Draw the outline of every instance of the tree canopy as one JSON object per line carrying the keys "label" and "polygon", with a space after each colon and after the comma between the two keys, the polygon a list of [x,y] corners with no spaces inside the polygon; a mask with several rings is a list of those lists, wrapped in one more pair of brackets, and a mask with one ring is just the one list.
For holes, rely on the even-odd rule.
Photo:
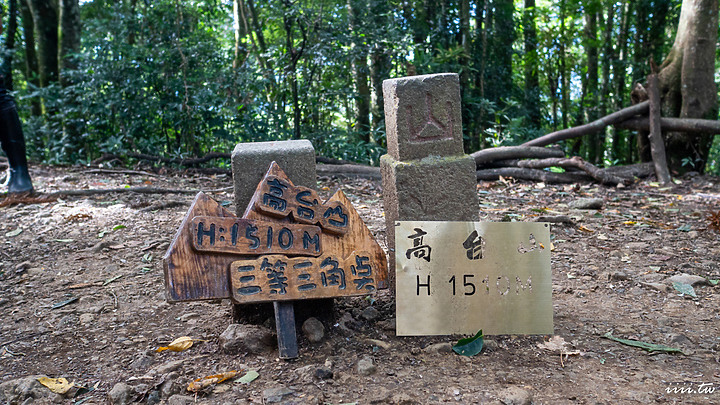
{"label": "tree canopy", "polygon": [[[170,157],[199,156],[212,151],[228,151],[237,142],[302,138],[311,140],[319,155],[376,164],[385,147],[382,84],[383,79],[415,74],[458,72],[461,79],[465,147],[468,152],[492,146],[520,144],[550,131],[587,123],[631,104],[631,89],[643,84],[651,68],[650,60],[660,63],[671,53],[680,19],[681,0],[440,0],[344,0],[272,0],[257,3],[253,0],[119,0],[2,0],[3,70],[16,95],[32,159],[52,163],[87,162],[104,154],[145,153]],[[611,128],[597,135],[563,141],[565,150],[596,164],[632,163],[645,158],[633,131]],[[719,136],[712,146],[706,169],[720,173]],[[689,156],[680,163],[689,170],[706,165]],[[707,114],[703,118],[717,119],[717,106]]]}

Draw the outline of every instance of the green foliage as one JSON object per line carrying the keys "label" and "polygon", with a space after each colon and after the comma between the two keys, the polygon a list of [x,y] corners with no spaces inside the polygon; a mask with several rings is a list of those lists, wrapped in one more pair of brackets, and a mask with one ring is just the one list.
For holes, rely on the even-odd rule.
{"label": "green foliage", "polygon": [[[22,27],[20,23],[13,61],[16,95],[32,159],[52,163],[87,162],[106,153],[122,155],[131,152],[178,157],[199,156],[211,151],[229,151],[238,142],[290,139],[297,134],[312,141],[319,155],[375,164],[386,147],[381,94],[361,94],[355,80],[365,76],[371,93],[384,79],[412,74],[458,72],[461,78],[463,129],[466,152],[492,146],[519,144],[553,130],[584,123],[598,110],[607,112],[626,106],[633,81],[645,78],[650,55],[660,63],[671,45],[681,0],[641,0],[637,2],[537,1],[532,13],[527,13],[522,2],[503,0],[469,2],[469,32],[463,33],[462,0],[435,5],[422,0],[340,0],[270,0],[266,2],[239,1],[245,6],[234,20],[232,0],[192,0],[122,1],[94,0],[82,3],[82,44],[77,71],[64,72],[73,84],[35,88],[25,66]],[[599,142],[605,164],[637,160],[631,132],[609,130]],[[355,112],[357,99],[372,96],[374,108],[370,132],[363,128]],[[608,76],[588,84],[588,48],[597,47],[600,71],[607,67]],[[586,13],[598,9],[598,41],[588,41],[584,32]],[[532,14],[536,28],[537,52],[526,52],[523,26],[531,23]],[[564,143],[573,153],[598,154],[584,139]],[[707,169],[720,174],[720,142],[716,140]],[[526,89],[527,71],[536,73],[539,88]],[[44,114],[35,117],[30,105],[41,101]],[[353,61],[365,61],[367,71],[353,71]],[[533,121],[540,110],[541,128],[535,128]],[[597,89],[598,95],[590,95],[587,89]],[[613,46],[605,47],[604,34]]]}

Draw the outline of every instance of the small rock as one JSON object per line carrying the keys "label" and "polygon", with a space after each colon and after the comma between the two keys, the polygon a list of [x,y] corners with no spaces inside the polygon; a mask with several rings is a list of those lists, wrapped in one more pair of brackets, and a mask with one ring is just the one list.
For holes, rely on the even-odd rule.
{"label": "small rock", "polygon": [[323,324],[317,318],[311,317],[304,322],[302,326],[302,330],[306,338],[312,343],[318,343],[322,341],[325,335],[325,329]]}
{"label": "small rock", "polygon": [[148,394],[146,402],[147,405],[153,405],[157,404],[161,402],[160,393],[161,392],[157,390],[153,390]]}
{"label": "small rock", "polygon": [[363,342],[368,344],[374,347],[384,350],[388,350],[391,348],[391,344],[377,339],[364,339]]}
{"label": "small rock", "polygon": [[134,370],[145,370],[152,364],[153,360],[153,358],[144,353],[139,356],[130,364],[130,368]]}
{"label": "small rock", "polygon": [[519,387],[512,386],[505,389],[498,393],[498,397],[501,402],[505,405],[532,405],[532,394],[529,392]]}
{"label": "small rock", "polygon": [[284,386],[279,386],[281,387],[272,388],[264,390],[262,394],[263,398],[263,403],[278,403],[284,400],[285,398],[294,394],[294,391]]}
{"label": "small rock", "polygon": [[15,267],[15,273],[18,274],[23,272],[29,268],[30,268],[32,264],[30,261],[26,261],[19,264]]}
{"label": "small rock", "polygon": [[161,398],[168,398],[172,396],[181,392],[181,385],[177,383],[177,379],[179,378],[179,374],[176,372],[170,372],[165,378],[165,379],[160,386],[160,390]]}
{"label": "small rock", "polygon": [[675,282],[681,283],[688,284],[694,287],[700,285],[704,285],[708,284],[708,280],[705,278],[700,276],[688,274],[687,273],[683,273],[678,275],[674,275],[666,280],[671,284]]}
{"label": "small rock", "polygon": [[669,335],[669,341],[672,343],[685,347],[694,347],[695,345],[686,335],[678,333],[674,333]]}
{"label": "small rock", "polygon": [[643,275],[639,276],[640,279],[645,282],[650,283],[660,283],[665,277],[665,275],[661,273],[648,273]]}
{"label": "small rock", "polygon": [[380,317],[380,313],[375,307],[371,306],[370,306],[366,308],[361,312],[360,317],[370,322],[374,321]]}
{"label": "small rock", "polygon": [[[58,394],[54,394],[36,380],[46,375],[35,375],[7,381],[0,384],[0,402],[9,404],[32,403],[33,399],[43,403],[51,398],[62,399]],[[29,398],[30,402],[26,402]]]}
{"label": "small rock", "polygon": [[273,334],[271,330],[265,327],[256,325],[230,324],[226,329],[219,337],[220,346],[226,351],[231,352],[238,352],[261,353],[272,349],[274,345]]}
{"label": "small rock", "polygon": [[94,320],[94,316],[93,315],[89,313],[84,313],[86,314],[81,314],[79,317],[79,323],[82,325],[87,325],[91,324]]}
{"label": "small rock", "polygon": [[670,289],[669,288],[666,284],[658,283],[649,283],[641,282],[640,284],[644,287],[658,291],[662,292],[666,292]]}
{"label": "small rock", "polygon": [[396,328],[396,318],[391,318],[391,319],[379,321],[377,322],[377,326],[384,330],[385,331],[391,332],[395,332]]}
{"label": "small rock", "polygon": [[200,318],[200,315],[196,313],[187,313],[182,315],[177,319],[182,322],[186,322],[190,320]]}
{"label": "small rock", "polygon": [[170,405],[189,405],[194,404],[195,400],[193,397],[189,396],[181,395],[177,394],[168,398],[167,404]]}
{"label": "small rock", "polygon": [[620,271],[616,271],[611,274],[611,279],[620,281],[621,280],[626,280],[629,278],[628,277],[627,273]]}
{"label": "small rock", "polygon": [[483,341],[483,351],[494,351],[498,349],[498,344],[495,340],[484,338]]}
{"label": "small rock", "polygon": [[180,360],[172,361],[158,366],[152,370],[151,370],[150,374],[162,375],[170,373],[174,371],[178,370],[185,361],[184,358]]}
{"label": "small rock", "polygon": [[343,334],[348,335],[353,335],[356,322],[353,316],[349,312],[345,312],[338,321],[336,326],[338,327]]}
{"label": "small rock", "polygon": [[409,405],[420,404],[421,402],[416,399],[408,393],[404,392],[396,392],[391,396],[389,403],[396,404]]}
{"label": "small rock", "polygon": [[368,356],[366,356],[357,362],[357,373],[363,376],[368,376],[373,374],[377,371],[377,367],[374,365],[372,357]]}
{"label": "small rock", "polygon": [[315,370],[315,377],[321,380],[325,380],[332,379],[334,375],[333,371],[330,368],[323,366],[319,367]]}
{"label": "small rock", "polygon": [[130,403],[132,399],[132,395],[133,391],[132,387],[127,384],[120,382],[113,387],[108,394],[108,399],[110,404],[115,405],[125,405]]}
{"label": "small rock", "polygon": [[296,374],[299,381],[303,383],[307,384],[312,382],[314,377],[315,371],[317,367],[313,364],[301,367],[295,370],[295,374]]}
{"label": "small rock", "polygon": [[584,210],[601,209],[604,204],[604,200],[601,198],[580,198],[569,203],[569,207],[575,209]]}
{"label": "small rock", "polygon": [[452,353],[452,343],[448,342],[442,342],[440,343],[436,343],[428,346],[423,350],[427,353],[439,353],[437,354],[446,353]]}

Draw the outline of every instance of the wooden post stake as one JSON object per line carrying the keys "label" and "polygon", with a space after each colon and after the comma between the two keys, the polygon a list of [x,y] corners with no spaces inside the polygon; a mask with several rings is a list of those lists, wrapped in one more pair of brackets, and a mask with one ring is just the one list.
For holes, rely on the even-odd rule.
{"label": "wooden post stake", "polygon": [[298,357],[298,346],[296,332],[296,327],[294,311],[294,305],[292,301],[273,301],[274,309],[278,344],[279,358],[284,359],[293,359]]}
{"label": "wooden post stake", "polygon": [[650,103],[649,112],[649,123],[650,131],[649,135],[651,150],[651,154],[655,169],[656,176],[659,182],[663,185],[668,185],[672,183],[667,164],[666,156],[660,121],[661,115],[661,108],[657,73],[653,73],[648,76],[648,94]]}

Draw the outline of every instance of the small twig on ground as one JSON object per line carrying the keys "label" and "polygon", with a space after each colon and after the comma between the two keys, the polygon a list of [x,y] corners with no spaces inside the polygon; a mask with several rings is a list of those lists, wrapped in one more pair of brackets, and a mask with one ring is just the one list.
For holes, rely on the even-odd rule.
{"label": "small twig on ground", "polygon": [[124,170],[102,169],[92,169],[85,172],[95,174],[95,173],[108,174],[117,174],[138,175],[144,175],[154,177],[159,177],[159,175],[152,173],[144,171],[128,170]]}
{"label": "small twig on ground", "polygon": [[183,201],[172,200],[169,201],[153,204],[147,207],[143,208],[138,211],[142,212],[149,212],[164,209],[172,208],[189,204]]}

